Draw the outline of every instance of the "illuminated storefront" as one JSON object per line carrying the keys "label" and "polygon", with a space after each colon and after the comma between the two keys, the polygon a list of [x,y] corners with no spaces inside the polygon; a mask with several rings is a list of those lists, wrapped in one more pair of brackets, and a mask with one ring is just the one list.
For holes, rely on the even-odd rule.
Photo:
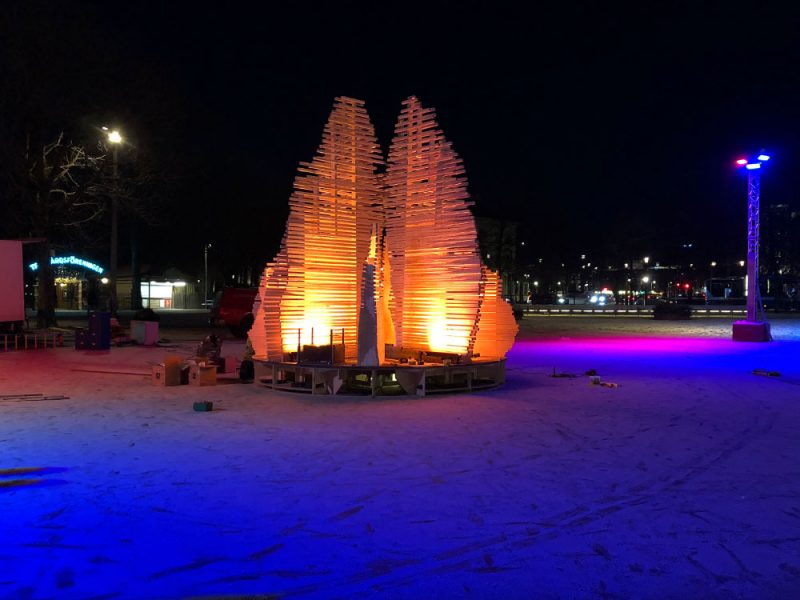
{"label": "illuminated storefront", "polygon": [[[50,262],[54,272],[54,279],[56,295],[56,309],[83,310],[101,307],[108,294],[107,286],[108,280],[104,275],[104,268],[95,263],[80,257],[71,256],[51,256]],[[28,265],[30,270],[36,272],[39,266],[36,261]]]}
{"label": "illuminated storefront", "polygon": [[187,281],[148,281],[141,284],[141,292],[143,307],[156,309],[187,308],[191,302],[191,295],[187,289]]}
{"label": "illuminated storefront", "polygon": [[[63,310],[78,310],[107,309],[109,298],[109,280],[105,275],[105,268],[84,258],[71,255],[51,257],[50,262],[53,268],[56,296],[56,308]],[[143,308],[166,309],[177,309],[196,308],[200,306],[200,292],[196,283],[175,269],[169,269],[161,276],[147,275],[140,287]],[[132,278],[129,270],[122,268],[117,279],[118,307],[123,310],[131,309]],[[27,265],[34,274],[38,269],[38,262]]]}

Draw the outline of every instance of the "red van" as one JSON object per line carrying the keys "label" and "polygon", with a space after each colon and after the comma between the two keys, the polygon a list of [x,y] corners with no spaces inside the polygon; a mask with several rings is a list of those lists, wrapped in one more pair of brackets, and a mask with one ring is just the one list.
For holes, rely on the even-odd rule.
{"label": "red van", "polygon": [[253,310],[254,299],[258,291],[257,288],[224,288],[211,313],[211,324],[221,326],[227,326],[235,337],[245,338],[254,321]]}

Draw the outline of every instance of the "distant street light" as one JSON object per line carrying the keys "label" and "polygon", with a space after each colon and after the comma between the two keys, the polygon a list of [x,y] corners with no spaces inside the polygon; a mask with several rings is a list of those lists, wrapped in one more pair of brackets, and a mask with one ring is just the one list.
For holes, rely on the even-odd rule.
{"label": "distant street light", "polygon": [[111,144],[112,150],[112,173],[114,184],[114,188],[111,197],[111,218],[110,263],[109,276],[110,286],[109,290],[110,294],[110,311],[113,316],[117,315],[118,304],[117,291],[118,247],[118,188],[119,184],[118,161],[118,149],[124,140],[118,130],[109,131],[104,126],[103,130],[107,132],[107,141]]}
{"label": "distant street light", "polygon": [[[734,322],[732,332],[734,341],[771,341],[770,327],[764,315],[761,303],[758,274],[760,199],[760,174],[762,165],[770,160],[770,156],[762,151],[754,161],[744,158],[739,159],[735,162],[739,167],[744,166],[748,175],[748,222],[747,245],[747,307],[746,320]],[[760,308],[762,320],[757,320]]]}
{"label": "distant street light", "polygon": [[204,293],[203,306],[207,308],[208,302],[208,261],[207,259],[208,255],[208,251],[212,246],[211,242],[204,245]]}

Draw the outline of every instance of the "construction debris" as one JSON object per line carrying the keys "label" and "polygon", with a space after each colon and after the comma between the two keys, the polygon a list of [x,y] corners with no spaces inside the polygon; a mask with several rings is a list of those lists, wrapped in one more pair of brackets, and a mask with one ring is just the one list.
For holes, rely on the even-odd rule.
{"label": "construction debris", "polygon": [[0,401],[10,401],[14,402],[31,401],[36,401],[59,400],[69,399],[69,397],[64,395],[46,395],[39,393],[35,394],[18,394],[0,395]]}
{"label": "construction debris", "polygon": [[771,377],[779,377],[781,376],[780,372],[776,371],[769,371],[762,369],[755,369],[751,372],[755,375]]}
{"label": "construction debris", "polygon": [[149,376],[152,374],[148,372],[125,371],[109,370],[97,370],[91,369],[73,368],[72,371],[79,372],[93,373],[108,374],[131,375],[142,376]]}
{"label": "construction debris", "polygon": [[570,373],[557,373],[555,368],[553,368],[553,373],[549,376],[556,378],[575,378],[578,376],[577,375]]}

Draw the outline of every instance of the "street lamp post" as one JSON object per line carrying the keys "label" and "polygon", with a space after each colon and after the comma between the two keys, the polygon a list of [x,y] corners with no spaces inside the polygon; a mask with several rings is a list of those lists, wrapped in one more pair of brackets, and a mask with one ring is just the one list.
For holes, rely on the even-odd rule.
{"label": "street lamp post", "polygon": [[111,198],[111,226],[109,284],[110,298],[110,311],[113,316],[117,315],[118,306],[117,287],[118,255],[118,186],[119,182],[118,163],[118,150],[119,146],[123,141],[121,134],[116,130],[108,131],[107,128],[103,128],[107,133],[107,139],[112,147],[112,164],[113,190]]}
{"label": "street lamp post", "polygon": [[[643,270],[647,269],[650,261],[650,257],[645,255],[642,259],[643,266]],[[646,301],[647,291],[646,286],[643,291],[644,292],[643,301],[643,306],[646,306]],[[649,281],[649,277],[643,277],[642,280],[645,284]]]}
{"label": "street lamp post", "polygon": [[208,249],[211,248],[212,244],[208,243],[204,245],[204,291],[203,306],[206,307],[208,299]]}
{"label": "street lamp post", "polygon": [[646,306],[647,286],[645,285],[649,283],[650,279],[647,275],[641,278],[642,285],[643,283],[644,285],[642,289],[643,289],[643,306]]}
{"label": "street lamp post", "polygon": [[[732,333],[734,341],[771,341],[770,327],[764,316],[763,309],[761,305],[758,275],[760,192],[760,174],[762,165],[771,158],[762,151],[755,160],[741,159],[736,161],[737,165],[746,167],[748,177],[748,220],[747,243],[747,308],[745,321],[734,321]],[[758,320],[760,308],[762,320]]]}

